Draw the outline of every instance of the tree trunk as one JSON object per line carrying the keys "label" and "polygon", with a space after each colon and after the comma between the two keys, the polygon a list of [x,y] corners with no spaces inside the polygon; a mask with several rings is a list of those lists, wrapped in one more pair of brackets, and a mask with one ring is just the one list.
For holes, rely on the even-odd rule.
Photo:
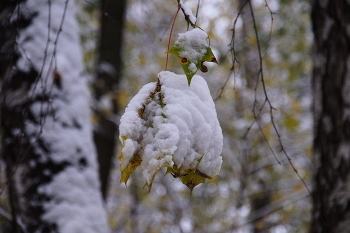
{"label": "tree trunk", "polygon": [[254,29],[253,20],[249,4],[253,4],[246,0],[239,0],[238,9],[240,12],[240,16],[242,20],[241,35],[237,37],[240,44],[240,47],[243,49],[239,52],[243,55],[238,57],[239,60],[242,65],[242,69],[243,73],[242,75],[245,79],[247,83],[247,88],[254,89],[258,81],[259,61],[259,56],[257,51],[257,47],[256,43],[252,43],[249,39],[254,33]]}
{"label": "tree trunk", "polygon": [[313,0],[312,9],[312,18],[314,37],[314,44],[313,59],[314,63],[313,78],[313,90],[314,98],[313,102],[314,120],[314,151],[313,208],[312,219],[311,232],[337,233],[350,232],[350,12],[350,2],[346,0],[330,1]]}
{"label": "tree trunk", "polygon": [[107,0],[101,0],[102,9],[101,22],[99,52],[99,62],[97,72],[97,79],[95,80],[94,87],[95,97],[97,101],[100,101],[103,96],[108,96],[112,107],[106,113],[105,109],[101,110],[99,107],[95,108],[98,122],[94,130],[94,139],[97,150],[100,169],[99,171],[101,183],[101,189],[104,199],[106,198],[107,194],[109,175],[111,169],[112,159],[115,155],[116,135],[118,135],[118,128],[114,121],[109,118],[114,117],[118,110],[117,101],[117,90],[121,75],[122,60],[121,58],[124,20],[124,18],[126,7],[126,0],[111,1]]}
{"label": "tree trunk", "polygon": [[82,232],[87,233],[108,232],[106,215],[103,205],[98,178],[98,169],[95,150],[92,140],[89,106],[89,95],[84,75],[78,30],[76,22],[74,1],[57,0],[39,1],[33,0],[21,1],[1,0],[0,11],[1,33],[0,32],[1,118],[3,159],[6,164],[9,192],[13,218],[13,232]]}

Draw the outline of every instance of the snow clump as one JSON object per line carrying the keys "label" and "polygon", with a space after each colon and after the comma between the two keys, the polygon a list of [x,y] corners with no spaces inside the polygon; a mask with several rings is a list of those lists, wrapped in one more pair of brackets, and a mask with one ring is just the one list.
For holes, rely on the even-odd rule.
{"label": "snow clump", "polygon": [[194,28],[193,30],[188,31],[184,33],[179,33],[179,35],[178,39],[175,43],[174,46],[178,48],[180,52],[179,51],[179,56],[182,57],[186,57],[191,63],[195,63],[195,64],[199,61],[201,61],[205,54],[206,54],[208,45],[206,41],[208,37],[207,33],[202,30],[198,28]]}
{"label": "snow clump", "polygon": [[[133,171],[140,165],[146,182],[146,186],[150,187],[155,176],[162,167],[169,167],[175,177],[186,176],[190,174],[210,179],[218,176],[222,162],[221,154],[223,143],[222,131],[218,121],[214,103],[212,99],[206,82],[201,76],[195,75],[189,87],[185,75],[179,75],[166,71],[158,73],[159,82],[155,83],[150,83],[144,86],[134,98],[130,101],[120,122],[120,137],[123,147],[119,156],[122,175],[121,182],[126,182]],[[202,182],[193,181],[195,185]]]}

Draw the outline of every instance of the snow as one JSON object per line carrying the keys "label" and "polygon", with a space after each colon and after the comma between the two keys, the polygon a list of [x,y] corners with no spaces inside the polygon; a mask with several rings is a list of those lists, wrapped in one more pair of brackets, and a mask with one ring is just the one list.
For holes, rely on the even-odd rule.
{"label": "snow", "polygon": [[184,33],[179,33],[179,35],[178,39],[175,43],[175,45],[180,51],[179,55],[181,56],[179,57],[186,57],[189,61],[193,63],[197,63],[198,59],[200,61],[201,59],[207,51],[208,44],[207,44],[206,40],[208,37],[207,33],[198,28],[195,28],[195,29],[188,31]]}
{"label": "snow", "polygon": [[123,153],[123,159],[121,162],[121,169],[124,169],[127,165],[129,161],[135,153],[139,148],[139,144],[137,143],[137,139],[141,138],[145,129],[144,125],[144,121],[138,115],[138,111],[149,96],[149,93],[153,91],[155,87],[155,83],[151,83],[144,86],[139,92],[132,100],[126,109],[121,121],[122,122],[119,127],[120,132],[120,135],[126,136],[128,139],[123,144],[122,155]]}
{"label": "snow", "polygon": [[186,16],[188,16],[188,17],[192,24],[195,24],[197,19],[196,18],[193,14],[191,10],[184,4],[182,0],[180,0],[179,3],[180,6],[183,10]]}
{"label": "snow", "polygon": [[[166,166],[172,167],[175,164],[184,174],[187,169],[197,169],[211,178],[218,175],[222,164],[222,159],[220,155],[222,151],[223,141],[222,131],[218,121],[214,103],[211,96],[206,82],[201,76],[195,75],[192,80],[191,86],[188,86],[186,75],[178,75],[167,71],[163,71],[158,74],[161,87],[159,92],[155,92],[156,87],[156,83],[151,83],[144,86],[134,98],[130,101],[120,122],[120,139],[123,144],[121,166],[122,171],[129,162],[132,157],[136,154],[142,157],[141,168],[147,184],[151,184],[154,177],[161,167]],[[142,119],[139,115],[141,109],[143,109]]]}
{"label": "snow", "polygon": [[114,76],[118,73],[117,72],[114,66],[108,62],[104,61],[99,64],[98,69],[100,73],[104,73],[109,75],[113,77]]}
{"label": "snow", "polygon": [[53,219],[59,225],[59,232],[74,232],[79,233],[92,232],[108,232],[106,229],[107,224],[103,221],[97,221],[103,216],[107,216],[103,208],[95,208],[101,205],[101,198],[99,192],[93,191],[95,190],[99,191],[99,186],[95,175],[88,169],[78,172],[75,167],[70,167],[65,170],[54,177],[54,181],[47,185],[42,187],[40,191],[47,195],[56,197],[46,204],[46,212],[43,218],[51,223]]}
{"label": "snow", "polygon": [[189,70],[193,73],[196,73],[197,69],[196,65],[193,63],[192,62],[189,66]]}
{"label": "snow", "polygon": [[[34,145],[33,150],[39,157],[38,161],[31,161],[30,165],[34,170],[38,163],[44,163],[49,161],[55,164],[69,164],[61,172],[53,173],[51,182],[42,185],[38,188],[41,193],[51,198],[47,201],[43,201],[44,212],[41,220],[57,224],[58,232],[83,232],[87,233],[98,232],[108,232],[108,225],[100,190],[100,186],[97,172],[98,168],[95,149],[93,145],[89,105],[90,98],[86,80],[83,74],[82,54],[80,50],[80,43],[75,16],[75,8],[74,1],[69,1],[61,33],[60,26],[67,0],[57,0],[51,1],[51,11],[47,1],[28,0],[25,4],[20,6],[21,13],[27,17],[35,15],[30,25],[20,32],[18,39],[22,54],[17,63],[17,68],[25,72],[31,67],[38,72],[43,71],[37,84],[33,84],[28,93],[28,97],[44,99],[43,101],[34,101],[30,108],[31,113],[40,122],[30,121],[26,122],[25,131]],[[60,85],[52,84],[56,72],[60,78]],[[45,170],[44,174],[51,174],[52,170]],[[36,144],[38,137],[41,141],[41,145]],[[50,100],[44,100],[49,95]],[[17,17],[15,13],[13,17]]]}

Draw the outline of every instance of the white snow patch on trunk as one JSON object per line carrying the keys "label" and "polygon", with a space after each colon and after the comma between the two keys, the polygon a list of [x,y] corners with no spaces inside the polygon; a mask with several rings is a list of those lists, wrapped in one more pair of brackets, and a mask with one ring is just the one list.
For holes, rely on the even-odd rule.
{"label": "white snow patch on trunk", "polygon": [[[24,132],[32,137],[31,141],[36,142],[38,134],[49,151],[41,149],[43,147],[34,146],[35,153],[41,156],[42,163],[49,160],[57,164],[67,162],[68,166],[52,176],[52,181],[39,187],[39,191],[52,199],[44,205],[43,220],[57,225],[59,232],[74,233],[83,233],[108,232],[108,225],[102,199],[97,171],[98,167],[95,149],[93,145],[89,105],[90,98],[86,80],[83,75],[82,53],[80,49],[80,43],[75,15],[75,6],[73,0],[68,1],[68,9],[64,12],[66,1],[60,0],[42,1],[28,0],[18,8],[23,14],[29,16],[35,14],[31,23],[26,29],[20,32],[18,42],[21,46],[22,58],[18,59],[17,68],[26,71],[32,66],[38,73],[43,70],[38,82],[29,92],[27,96],[42,97],[44,101],[38,101],[31,106],[31,111],[36,119],[42,119],[42,125],[27,121]],[[60,25],[65,13],[63,27],[60,33]],[[59,85],[54,83],[54,79],[59,76]],[[45,100],[46,96],[50,97],[49,101]],[[57,48],[54,43],[57,39]]]}

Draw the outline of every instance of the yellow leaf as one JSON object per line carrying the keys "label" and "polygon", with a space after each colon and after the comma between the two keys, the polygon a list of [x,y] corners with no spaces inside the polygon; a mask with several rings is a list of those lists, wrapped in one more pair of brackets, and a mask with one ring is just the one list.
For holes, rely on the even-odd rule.
{"label": "yellow leaf", "polygon": [[[127,165],[121,172],[121,176],[120,183],[126,183],[128,180],[130,176],[140,164],[141,164],[142,160],[140,156],[136,154],[137,155],[134,155]],[[122,153],[118,158],[118,160],[121,160],[122,158]]]}
{"label": "yellow leaf", "polygon": [[191,194],[194,187],[201,183],[205,183],[205,180],[206,178],[197,174],[193,173],[191,174],[190,174],[182,176],[179,177],[183,184],[185,184],[190,190],[191,192]]}

